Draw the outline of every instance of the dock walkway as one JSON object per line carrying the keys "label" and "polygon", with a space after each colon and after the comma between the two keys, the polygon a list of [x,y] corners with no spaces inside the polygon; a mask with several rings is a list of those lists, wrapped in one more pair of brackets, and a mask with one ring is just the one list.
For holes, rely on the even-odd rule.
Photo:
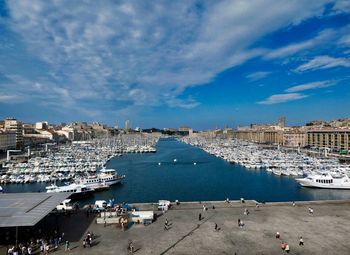
{"label": "dock walkway", "polygon": [[[228,203],[220,202],[201,202],[183,203],[174,206],[163,215],[158,211],[159,216],[153,224],[147,226],[135,225],[124,232],[114,225],[105,226],[97,224],[93,221],[87,228],[80,232],[85,234],[71,241],[72,251],[65,253],[62,246],[55,254],[128,254],[127,247],[129,242],[133,241],[135,248],[135,254],[270,254],[283,254],[279,244],[283,241],[290,245],[290,254],[350,254],[349,232],[350,226],[350,201],[327,201],[297,202],[293,208],[292,203],[272,203],[260,204],[259,208],[255,208],[255,201],[247,201],[243,204],[238,201]],[[68,222],[61,225],[67,239],[70,239],[79,222],[86,220],[86,214],[71,216]],[[97,236],[91,248],[82,248],[82,241],[88,230]],[[152,204],[133,204],[144,210],[149,210],[157,206]],[[165,218],[169,220],[169,230],[164,230]],[[305,246],[299,246],[299,236],[304,238]],[[238,227],[238,219],[243,220],[245,224],[243,228]],[[281,238],[277,240],[275,236],[276,231],[280,232]],[[310,215],[308,211],[309,206],[313,208],[314,214]],[[249,215],[244,214],[245,207],[250,211]],[[209,210],[203,211],[203,204]],[[204,218],[199,221],[199,213]],[[214,229],[216,223],[219,230]],[[81,217],[79,220],[71,217]]]}

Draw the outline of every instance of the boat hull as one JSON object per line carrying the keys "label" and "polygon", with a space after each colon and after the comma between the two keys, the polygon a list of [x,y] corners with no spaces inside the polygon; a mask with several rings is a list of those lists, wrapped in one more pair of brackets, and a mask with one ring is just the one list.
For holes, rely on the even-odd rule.
{"label": "boat hull", "polygon": [[350,185],[341,185],[327,184],[317,183],[301,179],[297,179],[297,181],[301,186],[310,188],[314,188],[331,189],[337,189],[350,190]]}
{"label": "boat hull", "polygon": [[89,190],[87,191],[80,192],[76,193],[73,193],[69,198],[73,200],[78,200],[86,198],[91,197],[94,191],[93,190]]}

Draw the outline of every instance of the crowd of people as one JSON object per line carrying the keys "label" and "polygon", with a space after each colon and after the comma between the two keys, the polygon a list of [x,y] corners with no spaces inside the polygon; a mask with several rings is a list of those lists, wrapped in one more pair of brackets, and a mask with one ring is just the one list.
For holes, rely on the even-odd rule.
{"label": "crowd of people", "polygon": [[[55,231],[52,237],[44,238],[31,239],[29,242],[22,244],[21,242],[20,244],[16,246],[12,246],[7,248],[7,255],[30,255],[39,250],[40,250],[40,253],[46,255],[50,253],[59,249],[60,244],[64,243],[63,242],[64,237],[64,233],[59,234],[56,230]],[[69,242],[66,239],[65,243],[65,247]]]}

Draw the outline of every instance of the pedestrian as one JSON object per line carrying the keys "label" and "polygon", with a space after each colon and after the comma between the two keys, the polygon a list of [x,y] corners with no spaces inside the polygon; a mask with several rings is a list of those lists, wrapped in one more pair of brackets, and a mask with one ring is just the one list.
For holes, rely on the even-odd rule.
{"label": "pedestrian", "polygon": [[280,238],[280,233],[278,232],[277,231],[275,236],[277,240],[278,239]]}
{"label": "pedestrian", "polygon": [[309,207],[308,209],[309,215],[312,215],[312,217],[314,212],[312,207]]}
{"label": "pedestrian", "polygon": [[299,241],[299,246],[303,246],[304,244],[304,242],[302,236],[300,236]]}
{"label": "pedestrian", "polygon": [[215,231],[219,230],[218,229],[218,226],[215,222]]}
{"label": "pedestrian", "polygon": [[92,243],[92,237],[91,235],[88,239],[88,244],[91,249]]}
{"label": "pedestrian", "polygon": [[244,227],[244,223],[243,220],[240,220],[240,228],[243,228]]}
{"label": "pedestrian", "polygon": [[84,237],[83,242],[83,248],[86,248],[86,239]]}
{"label": "pedestrian", "polygon": [[238,227],[240,227],[241,221],[242,220],[238,219]]}
{"label": "pedestrian", "polygon": [[128,247],[129,252],[132,253],[134,252],[134,248],[133,243],[134,242],[130,241]]}
{"label": "pedestrian", "polygon": [[286,244],[285,249],[286,253],[289,253],[290,252],[290,248],[288,244]]}
{"label": "pedestrian", "polygon": [[70,244],[68,240],[66,240],[65,245],[65,252],[70,251]]}
{"label": "pedestrian", "polygon": [[203,206],[203,210],[205,213],[206,209],[206,206],[204,204]]}
{"label": "pedestrian", "polygon": [[168,230],[168,222],[167,217],[164,224],[164,230]]}
{"label": "pedestrian", "polygon": [[284,250],[285,252],[286,246],[286,245],[283,241],[280,246],[283,252]]}
{"label": "pedestrian", "polygon": [[27,250],[28,255],[31,255],[32,253],[32,249],[30,245]]}
{"label": "pedestrian", "polygon": [[294,208],[296,205],[296,204],[293,200],[292,205]]}
{"label": "pedestrian", "polygon": [[48,254],[50,249],[50,245],[48,244],[46,244],[45,249],[45,254]]}
{"label": "pedestrian", "polygon": [[202,217],[201,213],[199,213],[199,221],[201,221]]}
{"label": "pedestrian", "polygon": [[257,210],[259,207],[259,203],[257,201],[255,206]]}
{"label": "pedestrian", "polygon": [[215,206],[213,204],[212,209],[215,210]]}

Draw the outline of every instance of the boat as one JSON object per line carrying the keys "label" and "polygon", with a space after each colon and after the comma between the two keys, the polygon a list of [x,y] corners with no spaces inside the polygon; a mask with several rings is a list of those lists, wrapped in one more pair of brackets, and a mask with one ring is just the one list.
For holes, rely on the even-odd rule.
{"label": "boat", "polygon": [[74,184],[72,184],[64,186],[58,186],[54,184],[51,185],[46,187],[47,193],[64,193],[62,192],[72,193],[70,197],[72,200],[76,200],[87,197],[91,196],[94,191],[93,189],[85,185],[72,183]]}
{"label": "boat", "polygon": [[121,180],[125,178],[125,175],[118,175],[115,169],[107,169],[103,168],[95,175],[93,175],[81,178],[77,180],[77,184],[82,184],[94,189],[96,187],[101,187],[101,185],[105,185],[108,186],[116,184],[121,182]]}
{"label": "boat", "polygon": [[341,176],[333,176],[329,173],[325,173],[323,174],[316,174],[308,175],[307,177],[303,178],[296,179],[296,180],[301,186],[306,187],[322,188],[333,189],[350,189],[350,178],[345,174]]}

